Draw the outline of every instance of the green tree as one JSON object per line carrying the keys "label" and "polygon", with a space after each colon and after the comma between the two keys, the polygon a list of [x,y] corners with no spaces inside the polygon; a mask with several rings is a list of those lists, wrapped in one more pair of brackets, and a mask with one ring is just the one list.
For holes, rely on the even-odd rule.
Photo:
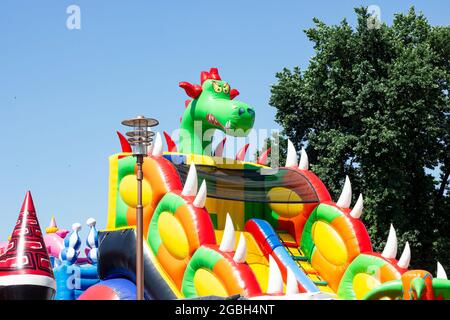
{"label": "green tree", "polygon": [[302,71],[297,67],[292,70],[284,69],[276,75],[278,81],[271,89],[270,106],[277,108],[276,121],[284,128],[283,132],[299,149],[306,145],[311,164],[311,168],[326,184],[335,200],[339,196],[346,173],[351,178],[354,194],[353,202],[361,191],[364,196],[365,212],[363,217],[376,251],[382,251],[391,222],[396,227],[400,251],[406,241],[410,242],[412,253],[412,266],[435,270],[436,259],[448,266],[450,262],[450,203],[449,186],[450,164],[450,106],[448,96],[450,68],[450,26],[431,26],[423,14],[416,13],[413,7],[407,14],[396,14],[391,26],[384,24],[375,29],[367,22],[370,17],[365,8],[356,8],[358,24],[354,29],[344,20],[338,25],[328,25],[314,18],[315,27],[304,31],[313,44],[315,52],[306,70]]}

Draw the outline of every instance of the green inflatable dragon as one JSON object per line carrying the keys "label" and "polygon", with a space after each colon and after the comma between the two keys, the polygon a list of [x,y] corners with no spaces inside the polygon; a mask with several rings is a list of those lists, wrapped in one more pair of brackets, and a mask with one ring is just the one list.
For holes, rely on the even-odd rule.
{"label": "green inflatable dragon", "polygon": [[188,82],[180,82],[179,86],[184,89],[189,97],[194,99],[186,101],[186,109],[181,120],[180,135],[179,152],[183,153],[204,154],[211,155],[207,148],[210,147],[215,130],[220,130],[228,135],[240,137],[247,136],[255,121],[255,111],[247,104],[233,99],[240,93],[235,89],[231,89],[229,84],[221,79],[216,68],[211,68],[209,72],[205,71],[201,73],[201,85],[194,85]]}

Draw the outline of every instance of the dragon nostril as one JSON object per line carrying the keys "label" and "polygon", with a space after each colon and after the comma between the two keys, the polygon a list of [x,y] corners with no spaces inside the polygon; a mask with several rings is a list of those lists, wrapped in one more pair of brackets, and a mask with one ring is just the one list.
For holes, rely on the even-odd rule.
{"label": "dragon nostril", "polygon": [[245,111],[245,109],[243,108],[239,108],[239,115],[242,115]]}
{"label": "dragon nostril", "polygon": [[247,112],[252,115],[256,113],[255,112],[252,108],[247,108]]}

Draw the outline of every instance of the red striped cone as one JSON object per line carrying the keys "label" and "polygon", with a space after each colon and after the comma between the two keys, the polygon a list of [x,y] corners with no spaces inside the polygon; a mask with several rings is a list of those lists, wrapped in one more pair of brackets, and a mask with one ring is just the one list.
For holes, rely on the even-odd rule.
{"label": "red striped cone", "polygon": [[17,221],[7,248],[4,254],[0,256],[0,300],[20,300],[29,299],[33,300],[48,299],[52,299],[54,295],[56,286],[51,263],[45,245],[30,192],[28,191],[26,195]]}

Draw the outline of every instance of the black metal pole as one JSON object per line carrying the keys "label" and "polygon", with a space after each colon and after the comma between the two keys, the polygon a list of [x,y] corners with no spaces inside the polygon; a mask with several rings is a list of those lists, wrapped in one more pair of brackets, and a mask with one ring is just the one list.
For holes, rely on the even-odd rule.
{"label": "black metal pole", "polygon": [[140,115],[135,118],[124,120],[122,121],[122,125],[135,128],[133,131],[127,132],[128,140],[131,146],[134,146],[133,156],[136,156],[137,172],[136,176],[137,182],[137,199],[135,224],[136,232],[136,296],[137,300],[144,300],[144,268],[143,247],[144,243],[143,230],[143,203],[142,205],[143,192],[142,188],[143,174],[142,168],[147,148],[152,140],[151,137],[155,134],[148,130],[148,128],[158,125],[158,120]]}
{"label": "black metal pole", "polygon": [[142,193],[142,187],[143,173],[142,168],[144,155],[136,155],[137,161],[137,195],[136,218],[137,246],[136,244],[136,274],[137,296],[137,300],[144,300],[144,275],[143,252],[143,216]]}

